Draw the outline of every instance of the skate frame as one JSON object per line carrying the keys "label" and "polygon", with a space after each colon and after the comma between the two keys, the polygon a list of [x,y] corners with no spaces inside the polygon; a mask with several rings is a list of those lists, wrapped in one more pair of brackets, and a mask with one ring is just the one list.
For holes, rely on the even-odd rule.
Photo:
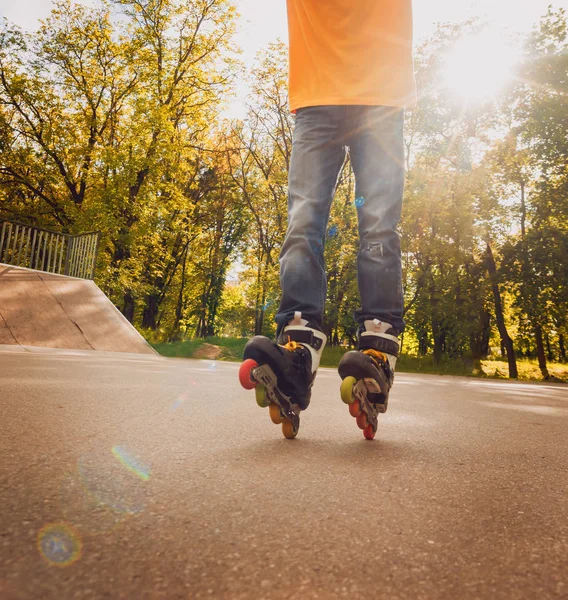
{"label": "skate frame", "polygon": [[357,381],[352,390],[353,395],[359,402],[361,409],[367,416],[368,423],[372,425],[374,430],[376,431],[378,424],[378,414],[386,412],[386,404],[379,404],[371,402],[368,398],[368,394],[377,394],[381,392],[379,385],[373,378],[365,378]]}
{"label": "skate frame", "polygon": [[276,404],[279,408],[282,417],[292,422],[294,431],[297,432],[299,429],[300,420],[299,413],[301,412],[299,407],[292,402],[291,398],[282,393],[277,386],[277,378],[270,366],[266,365],[262,365],[252,369],[250,374],[251,379],[264,386],[266,391],[266,395],[270,403]]}

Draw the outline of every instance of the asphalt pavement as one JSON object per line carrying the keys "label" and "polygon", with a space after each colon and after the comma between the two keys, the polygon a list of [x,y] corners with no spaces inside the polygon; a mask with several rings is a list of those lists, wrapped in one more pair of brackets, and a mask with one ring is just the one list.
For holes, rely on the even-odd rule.
{"label": "asphalt pavement", "polygon": [[339,396],[339,377],[333,369],[319,371],[310,408],[304,413],[297,440],[287,440],[237,379],[238,364],[84,353],[0,353],[0,598],[178,598],[273,599],[290,598],[481,599],[568,598],[568,387],[560,385],[515,383],[453,377],[397,374],[387,415],[381,415],[376,441],[366,442]]}

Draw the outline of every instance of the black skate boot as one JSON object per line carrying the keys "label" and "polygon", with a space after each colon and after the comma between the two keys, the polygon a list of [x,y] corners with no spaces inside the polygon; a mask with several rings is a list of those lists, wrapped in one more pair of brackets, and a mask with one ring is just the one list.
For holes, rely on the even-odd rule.
{"label": "black skate boot", "polygon": [[399,351],[400,344],[395,332],[389,324],[375,319],[365,321],[363,330],[358,332],[358,350],[346,353],[340,362],[338,370],[342,380],[340,391],[342,400],[349,405],[350,414],[357,419],[357,425],[361,428],[366,439],[374,439],[377,429],[378,415],[387,411],[389,393],[393,383],[395,366]]}
{"label": "black skate boot", "polygon": [[326,340],[325,334],[308,326],[308,321],[301,319],[301,312],[296,312],[294,317],[284,329],[276,342],[264,336],[256,336],[249,341],[245,347],[242,364],[239,371],[239,381],[245,389],[255,389],[256,400],[260,407],[268,406],[271,419],[276,425],[281,423],[284,436],[289,439],[296,437],[299,428],[300,412],[308,407],[311,396],[311,390]]}

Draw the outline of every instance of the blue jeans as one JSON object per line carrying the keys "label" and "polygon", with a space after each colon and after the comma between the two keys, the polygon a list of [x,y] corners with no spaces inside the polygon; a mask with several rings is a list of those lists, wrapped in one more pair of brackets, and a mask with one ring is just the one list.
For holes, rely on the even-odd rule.
{"label": "blue jeans", "polygon": [[282,296],[276,320],[279,332],[299,310],[314,328],[321,329],[327,288],[324,254],[324,245],[331,204],[348,146],[356,182],[356,204],[358,216],[359,242],[357,269],[361,306],[353,315],[359,324],[374,318],[390,323],[399,334],[404,330],[400,239],[396,229],[400,219],[404,181],[403,109],[383,106],[316,106],[297,110],[289,175],[288,230],[280,255],[280,277]]}

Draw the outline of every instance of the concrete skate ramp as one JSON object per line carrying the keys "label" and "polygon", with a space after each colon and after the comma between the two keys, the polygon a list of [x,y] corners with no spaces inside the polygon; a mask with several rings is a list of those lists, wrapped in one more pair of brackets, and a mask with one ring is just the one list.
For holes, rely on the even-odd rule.
{"label": "concrete skate ramp", "polygon": [[0,344],[56,348],[151,354],[156,354],[143,338],[96,285],[93,281],[79,279],[0,264]]}

